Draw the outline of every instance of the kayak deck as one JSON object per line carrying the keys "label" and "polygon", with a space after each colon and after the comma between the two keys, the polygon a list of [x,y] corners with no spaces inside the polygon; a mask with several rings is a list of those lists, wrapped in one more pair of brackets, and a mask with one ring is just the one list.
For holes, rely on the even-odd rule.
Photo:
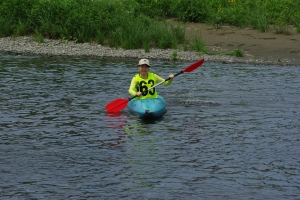
{"label": "kayak deck", "polygon": [[152,119],[160,117],[166,113],[167,112],[166,107],[166,103],[163,97],[159,96],[157,97],[159,98],[152,98],[137,100],[133,100],[129,101],[128,106],[127,106],[130,111],[131,112],[135,114],[136,114],[142,118]]}

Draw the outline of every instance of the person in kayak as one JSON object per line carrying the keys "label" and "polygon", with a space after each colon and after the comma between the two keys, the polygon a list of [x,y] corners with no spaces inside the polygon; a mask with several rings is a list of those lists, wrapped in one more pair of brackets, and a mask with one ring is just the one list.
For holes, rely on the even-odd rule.
{"label": "person in kayak", "polygon": [[[139,74],[137,74],[132,78],[130,86],[128,91],[130,95],[134,96],[138,96],[134,99],[158,98],[158,95],[156,91],[156,87],[148,91],[148,89],[156,84],[164,81],[165,79],[162,78],[156,74],[152,73],[154,72],[149,72],[150,63],[148,59],[140,59],[138,65]],[[162,85],[166,86],[170,85],[175,75],[171,74],[169,76],[170,80],[167,81]]]}

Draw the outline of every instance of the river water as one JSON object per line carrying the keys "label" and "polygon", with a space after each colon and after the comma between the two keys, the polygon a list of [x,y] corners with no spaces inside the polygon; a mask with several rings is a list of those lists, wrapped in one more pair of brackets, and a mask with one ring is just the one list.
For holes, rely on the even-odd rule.
{"label": "river water", "polygon": [[[8,55],[0,53],[0,137],[0,199],[275,199],[300,199],[300,193],[300,89],[300,68],[296,67],[233,65],[206,63],[192,73],[185,73],[175,78],[169,87],[159,86],[156,90],[164,97],[168,106],[168,111],[163,118],[155,121],[144,121],[129,113],[127,109],[115,115],[108,115],[105,111],[105,105],[116,99],[129,97],[127,91],[132,77],[137,71],[137,60],[106,60],[94,58],[76,58]],[[153,61],[151,70],[163,77],[178,72],[192,63]]]}

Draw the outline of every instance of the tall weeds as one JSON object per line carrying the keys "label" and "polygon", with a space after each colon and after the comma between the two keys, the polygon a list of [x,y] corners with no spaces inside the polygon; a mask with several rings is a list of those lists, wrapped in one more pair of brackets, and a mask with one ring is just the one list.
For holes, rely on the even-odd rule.
{"label": "tall weeds", "polygon": [[[55,39],[74,40],[78,42],[97,42],[101,44],[107,42],[110,46],[121,47],[127,49],[144,48],[147,52],[152,45],[161,48],[176,48],[178,44],[184,42],[184,28],[166,25],[166,22],[159,22],[142,13],[137,12],[142,9],[140,5],[133,1],[107,0],[96,1],[90,0],[34,0],[30,5],[23,5],[28,1],[24,0],[2,0],[0,3],[0,11],[6,10],[0,14],[0,36],[34,34],[39,36],[41,35],[46,38]],[[25,9],[21,7],[25,6]]]}
{"label": "tall weeds", "polygon": [[[160,7],[163,9],[169,9],[165,11],[166,17],[175,17],[186,22],[200,22],[207,23],[220,27],[224,24],[234,25],[240,27],[251,26],[265,32],[270,30],[271,26],[280,32],[286,32],[286,28],[290,25],[298,27],[300,15],[299,9],[300,7],[300,0],[200,0],[170,0],[168,4]],[[134,0],[137,2],[144,2],[143,4],[148,10],[155,9],[164,1],[152,0]]]}
{"label": "tall weeds", "polygon": [[[177,48],[179,44],[188,47],[184,34],[184,27],[176,26],[167,23],[164,18],[175,17],[187,22],[191,21],[209,23],[218,28],[225,24],[235,25],[240,27],[251,26],[262,31],[267,32],[272,28],[278,33],[288,34],[290,26],[295,26],[300,33],[300,14],[299,10],[300,4],[300,0],[200,0],[84,0],[0,0],[0,37],[7,36],[16,36],[32,34],[38,38],[42,37],[55,39],[72,40],[79,42],[96,42],[100,44],[107,44],[117,48],[121,47],[127,49],[143,48],[148,52],[151,47],[168,48]],[[197,38],[189,47],[197,50],[204,49],[201,38]]]}

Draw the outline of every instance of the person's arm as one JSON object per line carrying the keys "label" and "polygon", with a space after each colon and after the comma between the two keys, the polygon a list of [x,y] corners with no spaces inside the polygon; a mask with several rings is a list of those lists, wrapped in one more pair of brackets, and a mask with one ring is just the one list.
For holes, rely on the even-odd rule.
{"label": "person's arm", "polygon": [[[162,78],[156,74],[154,74],[154,76],[156,83],[159,83],[165,80],[165,79]],[[172,79],[169,80],[163,83],[164,86],[167,86],[171,84],[172,83]]]}
{"label": "person's arm", "polygon": [[136,84],[136,79],[134,76],[131,81],[131,83],[128,91],[130,95],[135,96],[136,94],[135,90]]}

